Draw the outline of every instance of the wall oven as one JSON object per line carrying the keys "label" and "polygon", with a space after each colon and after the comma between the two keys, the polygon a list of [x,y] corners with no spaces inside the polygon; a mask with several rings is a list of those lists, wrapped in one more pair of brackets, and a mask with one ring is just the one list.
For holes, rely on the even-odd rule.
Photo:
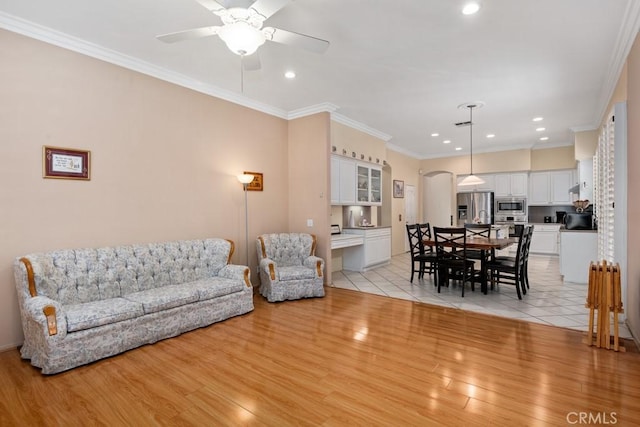
{"label": "wall oven", "polygon": [[511,216],[526,216],[527,214],[526,210],[527,210],[526,198],[522,197],[503,197],[495,199],[495,207],[494,212],[496,216],[500,215]]}

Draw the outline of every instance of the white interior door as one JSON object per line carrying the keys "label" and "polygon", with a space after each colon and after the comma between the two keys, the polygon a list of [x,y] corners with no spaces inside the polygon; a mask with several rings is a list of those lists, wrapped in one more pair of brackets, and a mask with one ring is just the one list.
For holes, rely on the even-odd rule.
{"label": "white interior door", "polygon": [[[405,219],[406,223],[411,224],[417,223],[417,202],[416,187],[412,185],[405,185]],[[409,246],[408,237],[405,241],[405,250],[408,251],[410,250]]]}
{"label": "white interior door", "polygon": [[424,183],[423,206],[423,222],[429,222],[432,226],[446,227],[451,226],[452,206],[454,194],[452,185],[453,175],[449,172],[437,172],[424,176]]}

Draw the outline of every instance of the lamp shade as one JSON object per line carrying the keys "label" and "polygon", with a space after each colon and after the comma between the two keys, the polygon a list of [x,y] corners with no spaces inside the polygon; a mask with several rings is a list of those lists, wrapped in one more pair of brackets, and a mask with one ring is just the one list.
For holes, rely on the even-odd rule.
{"label": "lamp shade", "polygon": [[242,56],[253,54],[257,49],[260,46],[265,42],[266,38],[264,34],[258,29],[244,21],[239,21],[225,25],[219,30],[218,34],[232,52]]}
{"label": "lamp shade", "polygon": [[485,181],[476,175],[468,175],[468,176],[464,178],[461,182],[456,185],[461,186],[469,186],[474,185],[483,184],[486,182]]}
{"label": "lamp shade", "polygon": [[240,174],[242,175],[238,175],[237,178],[242,184],[248,184],[253,181],[254,177],[254,175],[248,174]]}

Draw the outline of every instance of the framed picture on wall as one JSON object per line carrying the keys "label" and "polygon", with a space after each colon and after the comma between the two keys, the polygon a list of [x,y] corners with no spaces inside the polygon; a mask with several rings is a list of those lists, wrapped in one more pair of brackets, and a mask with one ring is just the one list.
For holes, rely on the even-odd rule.
{"label": "framed picture on wall", "polygon": [[246,171],[245,170],[244,174],[250,174],[254,176],[254,178],[247,186],[247,190],[250,191],[263,191],[263,175],[262,173]]}
{"label": "framed picture on wall", "polygon": [[43,178],[67,179],[90,180],[90,151],[46,146],[43,146]]}
{"label": "framed picture on wall", "polygon": [[396,198],[404,198],[404,181],[400,180],[393,180],[393,197]]}

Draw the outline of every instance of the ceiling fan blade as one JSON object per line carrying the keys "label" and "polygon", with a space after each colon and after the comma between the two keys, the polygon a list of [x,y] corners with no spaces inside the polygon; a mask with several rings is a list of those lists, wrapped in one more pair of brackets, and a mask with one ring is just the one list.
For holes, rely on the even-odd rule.
{"label": "ceiling fan blade", "polygon": [[275,42],[289,45],[317,53],[324,53],[330,45],[328,41],[302,34],[284,30],[275,28],[273,28],[273,32],[271,40]]}
{"label": "ceiling fan blade", "polygon": [[256,0],[251,7],[261,15],[264,16],[265,20],[270,17],[290,2],[292,0]]}
{"label": "ceiling fan blade", "polygon": [[207,27],[204,27],[181,31],[160,35],[156,36],[156,38],[164,42],[168,43],[172,43],[186,40],[195,39],[216,35],[221,27],[217,26],[211,26]]}
{"label": "ceiling fan blade", "polygon": [[197,2],[210,11],[214,12],[226,9],[225,8],[222,4],[217,1],[213,0],[196,0]]}
{"label": "ceiling fan blade", "polygon": [[242,65],[244,70],[249,71],[255,71],[260,69],[261,67],[261,62],[257,52],[254,53],[254,54],[242,57]]}

